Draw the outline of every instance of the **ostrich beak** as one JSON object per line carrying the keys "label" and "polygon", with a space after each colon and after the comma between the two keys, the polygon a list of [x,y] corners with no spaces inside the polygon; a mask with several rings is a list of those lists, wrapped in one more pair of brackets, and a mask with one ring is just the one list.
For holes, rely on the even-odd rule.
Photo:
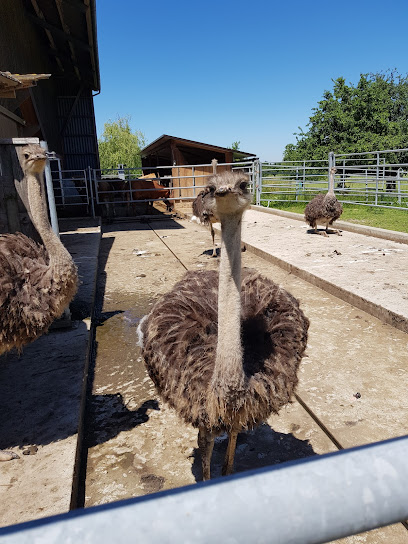
{"label": "ostrich beak", "polygon": [[224,196],[228,193],[231,192],[231,188],[227,186],[221,186],[223,187],[219,187],[215,192],[215,195],[218,196]]}

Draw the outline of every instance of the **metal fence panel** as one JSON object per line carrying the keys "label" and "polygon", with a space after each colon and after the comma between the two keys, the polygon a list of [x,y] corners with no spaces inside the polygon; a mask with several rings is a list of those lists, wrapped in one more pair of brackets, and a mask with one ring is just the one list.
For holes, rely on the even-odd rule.
{"label": "metal fence panel", "polygon": [[268,206],[278,203],[294,201],[308,203],[318,192],[326,192],[328,185],[328,173],[330,166],[335,166],[337,170],[335,177],[335,192],[339,202],[368,206],[386,207],[400,209],[408,209],[408,163],[403,161],[407,149],[400,149],[348,154],[329,154],[328,160],[286,161],[270,163],[262,162],[262,189],[259,202]]}
{"label": "metal fence panel", "polygon": [[[184,201],[191,202],[206,185],[210,172],[200,173],[202,169],[212,170],[213,164],[197,164],[193,165],[172,165],[149,167],[107,169],[103,170],[92,169],[92,186],[96,204],[100,206],[106,205],[117,206],[124,205],[128,207],[139,203],[152,203],[156,201]],[[259,177],[260,173],[259,161],[246,161],[231,163],[216,163],[220,170],[227,168],[233,170],[243,170],[250,176],[249,190],[256,193],[256,186],[260,187]],[[164,197],[160,196],[163,189],[154,187],[146,188],[138,188],[137,181],[154,181],[169,189],[169,195]],[[180,171],[178,175],[170,175],[168,172],[176,168]],[[148,179],[142,177],[155,171],[155,175]],[[183,196],[183,190],[191,192],[190,196]],[[146,194],[146,198],[142,198],[144,193]]]}

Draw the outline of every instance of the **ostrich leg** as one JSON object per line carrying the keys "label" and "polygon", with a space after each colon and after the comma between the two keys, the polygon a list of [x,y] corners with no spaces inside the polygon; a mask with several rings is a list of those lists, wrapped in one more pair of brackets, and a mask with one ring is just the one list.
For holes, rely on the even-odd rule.
{"label": "ostrich leg", "polygon": [[200,426],[198,436],[198,444],[201,456],[202,464],[202,477],[203,481],[210,479],[210,466],[212,453],[214,445],[214,435],[209,431]]}
{"label": "ostrich leg", "polygon": [[215,244],[215,231],[214,231],[212,223],[211,222],[210,226],[212,238],[213,246],[213,250],[212,257],[216,257],[217,255]]}
{"label": "ostrich leg", "polygon": [[330,234],[337,234],[338,236],[342,236],[341,232],[337,229],[332,229],[330,230],[328,225],[327,224],[326,231],[327,235]]}
{"label": "ostrich leg", "polygon": [[229,434],[229,439],[226,454],[222,471],[222,475],[227,475],[232,474],[233,470],[234,462],[234,458],[238,433],[238,431],[231,431]]}

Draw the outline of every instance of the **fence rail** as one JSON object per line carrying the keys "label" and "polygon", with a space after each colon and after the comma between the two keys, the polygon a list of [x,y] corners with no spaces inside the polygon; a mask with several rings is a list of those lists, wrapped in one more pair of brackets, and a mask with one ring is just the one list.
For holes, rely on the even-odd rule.
{"label": "fence rail", "polygon": [[408,516],[408,437],[402,437],[378,443],[257,470],[152,495],[70,513],[0,529],[0,543],[26,544],[36,542],[59,543],[81,542],[94,543],[127,543],[137,541],[161,544],[173,542],[202,544],[227,540],[236,543],[267,542],[271,544],[319,544],[405,520]]}
{"label": "fence rail", "polygon": [[[126,211],[131,213],[135,211],[135,205],[144,204],[150,204],[156,201],[161,201],[165,203],[191,201],[197,196],[200,190],[206,186],[208,177],[214,172],[214,164],[205,164],[187,165],[105,169],[91,169],[80,171],[71,171],[61,170],[59,161],[58,168],[53,170],[53,182],[56,204],[59,212],[73,206],[86,206],[90,214],[100,213],[104,215],[117,215],[118,211]],[[216,163],[215,168],[220,170],[229,169],[240,169],[248,173],[250,177],[250,190],[255,192],[255,186],[259,189],[259,167],[252,161],[231,163]]]}
{"label": "fence rail", "polygon": [[[335,193],[340,202],[364,206],[400,209],[408,209],[408,162],[395,160],[408,149],[399,149],[361,153],[339,154],[330,153],[327,159],[297,161],[261,162],[257,159],[238,163],[216,163],[219,169],[242,169],[250,175],[250,189],[254,195],[254,202],[258,205],[270,206],[290,202],[308,203],[317,193],[328,191],[328,174],[331,166],[336,166],[335,183]],[[125,207],[134,209],[137,204],[150,204],[157,200],[171,203],[192,201],[206,184],[208,177],[213,171],[213,164],[197,164],[193,165],[165,165],[153,167],[121,168],[102,170],[63,171],[59,169],[52,172],[56,204],[59,211],[74,206],[85,206],[88,214],[103,213],[104,207],[114,210]],[[151,187],[147,188],[137,185],[145,177],[150,174]],[[154,188],[153,179],[162,186]],[[163,188],[168,189],[168,194],[163,194]]]}
{"label": "fence rail", "polygon": [[329,153],[328,160],[289,161],[262,163],[262,190],[258,203],[268,206],[278,203],[294,201],[308,203],[317,193],[327,191],[328,187],[328,173],[331,166],[336,167],[337,171],[335,177],[335,192],[340,202],[366,206],[386,207],[400,209],[408,209],[408,163],[403,161],[397,162],[398,155],[403,155],[408,149],[389,150],[347,154],[339,154]]}

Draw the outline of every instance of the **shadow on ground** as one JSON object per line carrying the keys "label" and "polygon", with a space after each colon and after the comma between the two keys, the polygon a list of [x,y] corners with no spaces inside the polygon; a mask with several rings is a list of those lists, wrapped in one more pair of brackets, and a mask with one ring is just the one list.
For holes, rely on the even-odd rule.
{"label": "shadow on ground", "polygon": [[[267,424],[263,424],[252,431],[243,432],[238,435],[235,457],[234,472],[236,473],[279,464],[285,462],[301,459],[312,456],[317,455],[310,444],[308,440],[302,440],[298,439],[292,434],[288,434],[276,432]],[[225,434],[216,438],[211,463],[211,478],[221,477],[223,463],[228,442],[228,436]],[[194,462],[192,466],[192,472],[197,482],[202,480],[201,456],[199,451],[196,447],[193,452]]]}
{"label": "shadow on ground", "polygon": [[88,449],[116,437],[120,432],[130,430],[139,425],[148,421],[148,410],[160,410],[158,402],[154,399],[150,399],[144,402],[137,410],[131,411],[125,406],[121,393],[116,394],[100,395],[92,395],[89,403],[88,426],[88,431],[85,438]]}

